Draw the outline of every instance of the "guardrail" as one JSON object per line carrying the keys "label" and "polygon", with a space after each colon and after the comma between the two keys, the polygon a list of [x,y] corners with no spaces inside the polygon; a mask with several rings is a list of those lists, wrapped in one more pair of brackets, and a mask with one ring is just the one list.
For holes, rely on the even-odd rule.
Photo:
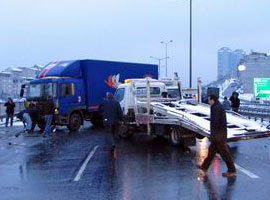
{"label": "guardrail", "polygon": [[266,121],[270,123],[270,109],[266,108],[262,108],[247,106],[243,106],[241,105],[239,109],[240,114],[241,114],[249,118],[250,119],[254,119],[256,121],[258,120],[262,122],[266,122]]}

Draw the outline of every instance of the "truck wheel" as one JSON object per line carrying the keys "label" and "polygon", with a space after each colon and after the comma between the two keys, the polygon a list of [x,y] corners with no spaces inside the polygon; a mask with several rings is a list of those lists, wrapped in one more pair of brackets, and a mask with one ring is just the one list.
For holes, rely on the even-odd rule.
{"label": "truck wheel", "polygon": [[118,131],[119,137],[120,137],[124,139],[130,138],[133,134],[129,129],[127,125],[123,124],[122,124],[119,129],[119,133]]}
{"label": "truck wheel", "polygon": [[199,139],[204,139],[206,137],[198,134],[197,135],[196,133],[196,138]]}
{"label": "truck wheel", "polygon": [[169,137],[170,135],[170,141],[173,146],[178,146],[183,143],[183,140],[181,135],[181,131],[180,129],[172,128]]}
{"label": "truck wheel", "polygon": [[69,121],[69,125],[67,126],[70,131],[75,132],[73,131],[77,131],[79,130],[81,125],[82,125],[82,119],[81,115],[77,113],[73,113],[70,117]]}

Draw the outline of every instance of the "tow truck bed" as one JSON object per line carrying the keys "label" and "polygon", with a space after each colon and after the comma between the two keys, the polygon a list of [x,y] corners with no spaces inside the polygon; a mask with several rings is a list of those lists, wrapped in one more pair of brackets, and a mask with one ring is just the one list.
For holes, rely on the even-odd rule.
{"label": "tow truck bed", "polygon": [[[195,133],[210,138],[210,109],[209,105],[203,104],[189,104],[185,102],[181,101],[170,101],[161,101],[151,102],[150,106],[153,112],[153,116],[151,124],[162,124],[175,125],[183,127]],[[227,122],[228,136],[227,134],[228,141],[235,141],[266,137],[270,137],[270,131],[263,125],[259,123],[249,120],[242,116],[236,113],[228,111],[227,114]],[[145,102],[138,102],[137,105],[145,108],[146,104]]]}

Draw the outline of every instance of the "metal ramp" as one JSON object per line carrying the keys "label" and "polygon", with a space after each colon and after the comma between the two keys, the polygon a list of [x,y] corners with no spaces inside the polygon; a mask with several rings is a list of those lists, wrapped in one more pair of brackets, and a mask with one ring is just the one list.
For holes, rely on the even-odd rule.
{"label": "metal ramp", "polygon": [[[151,101],[150,105],[153,117],[152,121],[149,123],[163,124],[178,125],[190,130],[196,133],[206,137],[210,137],[210,106],[205,104],[188,104],[187,102],[179,101],[159,100],[161,101]],[[257,122],[249,120],[246,118],[236,113],[232,112],[227,112],[227,128],[228,132],[227,135],[228,141],[234,141],[251,139],[255,138],[270,137],[270,130],[263,125]],[[137,107],[146,109],[147,104],[144,102],[137,102]]]}

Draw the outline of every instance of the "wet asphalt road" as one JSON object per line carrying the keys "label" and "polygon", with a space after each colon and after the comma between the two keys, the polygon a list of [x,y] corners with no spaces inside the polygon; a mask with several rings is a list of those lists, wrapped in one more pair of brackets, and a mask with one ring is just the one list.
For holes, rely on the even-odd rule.
{"label": "wet asphalt road", "polygon": [[221,173],[227,170],[224,162],[217,157],[211,167],[207,181],[198,180],[198,171],[194,165],[201,162],[207,154],[207,140],[197,141],[197,146],[186,149],[180,149],[169,145],[166,140],[158,139],[152,140],[148,136],[139,135],[129,140],[116,140],[116,152],[111,155],[112,137],[102,129],[96,129],[85,126],[80,132],[71,134],[65,129],[58,130],[53,137],[44,139],[37,133],[31,136],[24,134],[14,137],[23,127],[5,128],[0,128],[0,200],[10,199],[35,200],[66,199],[115,200],[160,200],[181,199],[186,200],[199,199],[242,199],[249,200],[270,199],[270,192],[269,188],[270,180],[270,139],[266,138],[240,142],[230,144],[237,168],[238,173],[236,178],[232,179],[222,178]]}

